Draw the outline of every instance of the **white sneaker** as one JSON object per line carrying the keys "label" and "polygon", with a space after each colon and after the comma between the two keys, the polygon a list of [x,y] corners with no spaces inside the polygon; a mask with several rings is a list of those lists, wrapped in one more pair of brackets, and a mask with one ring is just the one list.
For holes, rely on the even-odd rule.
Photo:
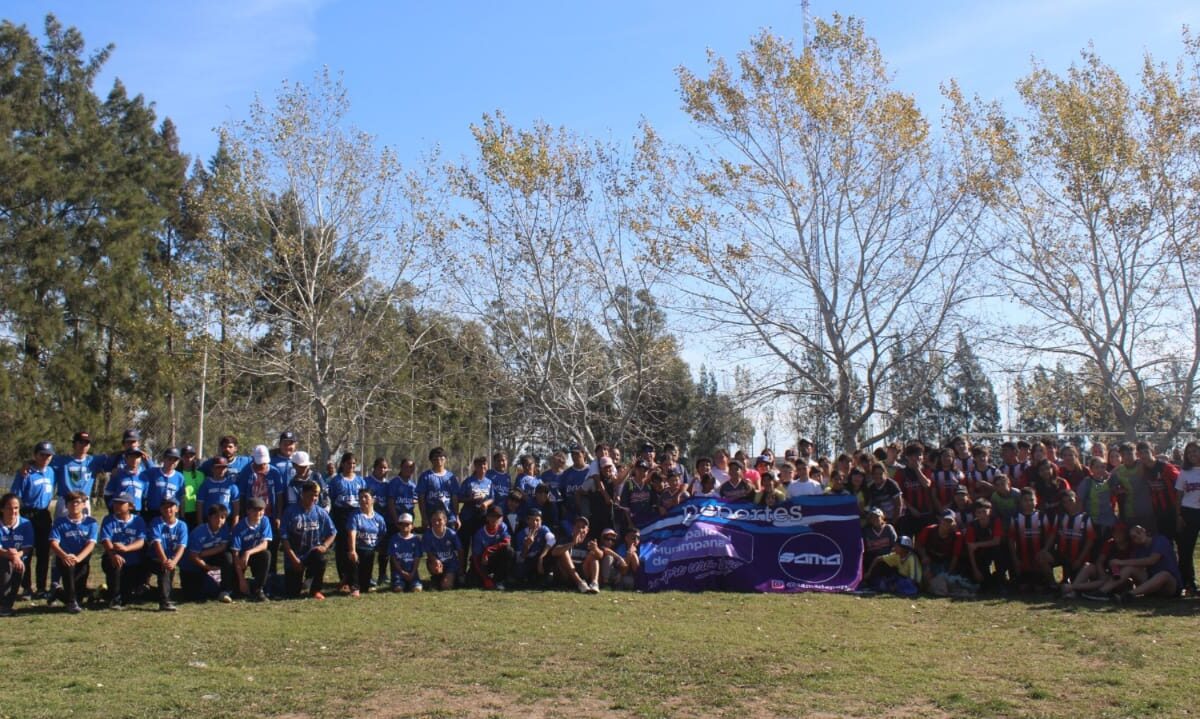
{"label": "white sneaker", "polygon": [[590,585],[580,578],[577,583],[578,590],[582,593],[590,593],[591,589]]}
{"label": "white sneaker", "polygon": [[225,591],[220,593],[219,598],[220,603],[232,603],[232,598],[229,592]]}
{"label": "white sneaker", "polygon": [[598,594],[600,592],[600,588],[597,582],[591,582],[588,586],[588,593],[594,594]]}

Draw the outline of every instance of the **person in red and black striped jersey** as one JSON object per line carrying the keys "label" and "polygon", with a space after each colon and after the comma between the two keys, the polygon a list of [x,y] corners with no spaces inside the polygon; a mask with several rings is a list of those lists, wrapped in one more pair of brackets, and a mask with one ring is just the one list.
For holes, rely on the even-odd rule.
{"label": "person in red and black striped jersey", "polygon": [[1014,518],[1009,528],[1008,536],[1013,566],[1013,585],[1019,591],[1028,592],[1040,587],[1048,587],[1054,584],[1051,569],[1045,560],[1042,550],[1052,538],[1053,531],[1051,521],[1041,512],[1036,509],[1036,499],[1033,489],[1027,488],[1021,490],[1018,513]]}
{"label": "person in red and black striped jersey", "polygon": [[923,528],[934,521],[934,502],[931,480],[921,471],[923,451],[921,445],[911,444],[905,448],[905,465],[898,469],[894,478],[901,491],[904,507],[897,528],[900,535],[913,536]]}
{"label": "person in red and black striped jersey", "polygon": [[1038,509],[1053,522],[1062,510],[1062,499],[1066,492],[1072,489],[1070,483],[1060,475],[1058,467],[1048,459],[1038,462],[1034,467],[1034,478],[1032,487],[1036,493]]}
{"label": "person in red and black striped jersey", "polygon": [[1067,491],[1063,497],[1063,510],[1054,522],[1053,534],[1043,551],[1045,555],[1044,560],[1051,567],[1062,566],[1064,581],[1077,575],[1091,559],[1097,536],[1095,527],[1089,515],[1081,510],[1081,505],[1074,491]]}
{"label": "person in red and black striped jersey", "polygon": [[954,451],[948,447],[938,451],[935,467],[932,472],[931,481],[935,511],[940,514],[944,510],[953,508],[955,493],[964,482],[964,475],[956,466],[956,456]]}
{"label": "person in red and black striped jersey", "polygon": [[985,499],[979,499],[974,502],[974,519],[966,528],[963,535],[964,551],[974,581],[980,585],[980,590],[986,592],[997,591],[1003,586],[1009,564],[1007,560],[1004,544],[1006,533],[1003,521],[997,516],[993,516],[991,502]]}
{"label": "person in red and black striped jersey", "polygon": [[964,546],[962,532],[958,529],[956,513],[948,508],[942,513],[937,524],[927,525],[916,537],[915,548],[923,567],[926,586],[933,579],[942,574],[957,574]]}
{"label": "person in red and black striped jersey", "polygon": [[972,459],[969,470],[964,472],[964,480],[972,499],[985,498],[989,499],[994,491],[994,485],[995,477],[1000,473],[996,467],[991,466],[989,449],[985,446],[976,446],[971,449]]}
{"label": "person in red and black striped jersey", "polygon": [[[1024,487],[1022,483],[1025,475],[1029,468],[1028,460],[1020,461],[1018,444],[1007,440],[1001,446],[1001,463],[998,468],[1000,473],[1008,477],[1010,481],[1010,487],[1020,490]],[[1024,443],[1027,448],[1029,443]]]}

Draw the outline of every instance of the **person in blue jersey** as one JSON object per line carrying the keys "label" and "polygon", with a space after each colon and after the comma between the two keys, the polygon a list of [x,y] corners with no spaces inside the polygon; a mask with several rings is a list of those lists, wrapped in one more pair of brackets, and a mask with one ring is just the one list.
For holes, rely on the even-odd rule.
{"label": "person in blue jersey", "polygon": [[510,459],[506,452],[500,451],[493,454],[492,461],[492,468],[487,471],[487,478],[491,481],[492,493],[492,504],[504,508],[505,500],[512,488],[512,480],[509,474],[509,467]]}
{"label": "person in blue jersey", "polygon": [[[264,587],[269,571],[270,548],[275,537],[272,521],[266,516],[266,501],[260,497],[252,497],[244,502],[245,514],[233,530],[231,547],[233,558],[233,566],[238,589],[241,594],[256,602],[267,601]],[[248,571],[253,577],[247,577]]]}
{"label": "person in blue jersey", "polygon": [[543,482],[535,491],[528,509],[536,509],[540,512],[543,526],[553,533],[562,531],[559,521],[560,515],[560,507],[553,499],[551,487]]}
{"label": "person in blue jersey", "polygon": [[537,468],[535,459],[532,455],[524,454],[519,457],[517,462],[518,468],[517,475],[513,482],[513,488],[521,491],[525,497],[532,498],[537,486],[543,482],[536,472]]}
{"label": "person in blue jersey", "polygon": [[[547,487],[552,501],[557,506],[561,504],[562,495],[561,488],[561,477],[567,466],[567,454],[561,451],[555,451],[549,459],[549,468],[539,476],[541,483]],[[543,516],[546,525],[556,529],[557,524],[551,524],[543,508]]]}
{"label": "person in blue jersey", "polygon": [[147,557],[150,571],[156,575],[159,591],[159,611],[174,612],[176,608],[172,598],[173,585],[176,571],[183,560],[187,550],[189,530],[185,522],[179,518],[180,503],[174,497],[167,495],[162,498],[160,509],[160,517],[155,519],[151,524],[148,531],[148,546]]}
{"label": "person in blue jersey", "polygon": [[454,473],[446,468],[446,453],[441,447],[436,447],[429,452],[430,468],[420,475],[417,485],[417,496],[421,506],[423,527],[429,527],[433,513],[440,510],[445,513],[447,524],[451,529],[456,529],[460,526],[456,508],[456,499],[458,495],[459,485],[458,479]]}
{"label": "person in blue jersey", "polygon": [[[270,464],[280,475],[284,487],[293,479],[294,471],[292,459],[298,448],[298,442],[296,434],[291,431],[280,432],[276,447],[270,453]],[[285,505],[280,507],[280,513],[283,509]]]}
{"label": "person in blue jersey", "polygon": [[14,612],[14,604],[20,590],[23,578],[27,570],[29,558],[34,548],[34,534],[32,521],[20,515],[20,501],[17,495],[10,492],[0,498],[0,617],[12,616]]}
{"label": "person in blue jersey", "polygon": [[[50,546],[56,558],[62,581],[61,599],[69,613],[77,614],[83,610],[78,600],[87,590],[91,555],[98,540],[99,526],[95,519],[84,515],[83,509],[89,498],[80,492],[73,492],[67,496],[68,514],[53,525],[50,534]],[[51,597],[51,603],[57,598]]]}
{"label": "person in blue jersey", "polygon": [[239,442],[235,435],[224,435],[218,439],[218,454],[202,462],[199,469],[207,477],[213,477],[212,470],[218,458],[223,458],[228,471],[235,476],[252,461],[249,455],[238,455]]}
{"label": "person in blue jersey", "polygon": [[508,495],[503,512],[503,520],[510,534],[514,537],[524,526],[524,517],[532,500],[531,496],[528,500],[522,490],[514,488]]}
{"label": "person in blue jersey", "polygon": [[284,557],[285,581],[285,591],[290,596],[300,596],[308,581],[307,594],[315,599],[324,600],[323,580],[326,569],[326,557],[335,540],[337,531],[328,512],[317,504],[319,488],[316,482],[310,480],[303,486],[299,502],[286,510],[281,523],[281,551]]}
{"label": "person in blue jersey", "polygon": [[132,598],[132,590],[143,582],[142,563],[146,534],[145,521],[141,516],[133,513],[133,499],[127,495],[118,495],[112,499],[112,513],[104,517],[99,530],[99,541],[103,548],[102,564],[108,589],[108,605],[110,609],[121,610]]}
{"label": "person in blue jersey", "polygon": [[[398,474],[389,481],[387,493],[387,514],[394,531],[398,531],[400,518],[404,513],[412,516],[416,514],[417,494],[417,482],[415,476],[415,462],[409,458],[405,457],[400,460]],[[383,501],[377,497],[377,504]]]}
{"label": "person in blue jersey", "polygon": [[[459,513],[460,536],[470,540],[484,523],[485,514],[495,501],[486,457],[476,457],[472,463],[472,473],[460,482],[458,498],[460,503]],[[463,546],[462,565],[466,566],[468,546]]]}
{"label": "person in blue jersey", "polygon": [[640,547],[640,530],[635,527],[630,527],[625,530],[622,543],[616,550],[617,554],[624,563],[620,568],[621,572],[617,586],[626,589],[635,589],[637,576],[641,568]]}
{"label": "person in blue jersey", "polygon": [[557,573],[561,582],[569,586],[574,586],[582,593],[596,593],[600,592],[598,584],[600,561],[603,555],[596,540],[588,539],[590,529],[588,517],[580,515],[573,520],[572,532],[568,541],[556,543],[551,552],[558,564]]}
{"label": "person in blue jersey", "polygon": [[[56,477],[56,504],[55,517],[60,518],[66,516],[67,503],[65,499],[69,492],[78,491],[92,498],[96,488],[96,475],[107,471],[106,466],[106,457],[90,454],[91,442],[90,432],[80,431],[73,435],[71,454],[65,455],[56,455],[52,462]],[[91,516],[91,502],[85,506],[85,514]]]}
{"label": "person in blue jersey", "polygon": [[542,510],[535,507],[528,510],[526,517],[526,526],[516,535],[514,576],[519,585],[537,588],[544,588],[550,585],[553,574],[553,563],[548,558],[550,553],[556,542],[554,534],[543,522]]}
{"label": "person in blue jersey", "polygon": [[144,462],[143,453],[141,449],[132,448],[126,450],[122,465],[117,467],[106,482],[103,494],[108,511],[112,511],[112,501],[113,497],[124,494],[130,497],[133,502],[133,511],[139,514],[143,506],[148,487],[146,476],[148,472]]}
{"label": "person in blue jersey", "polygon": [[376,563],[376,555],[382,547],[386,547],[387,525],[382,515],[375,511],[374,494],[370,488],[365,487],[359,490],[358,498],[359,510],[347,521],[346,530],[351,579],[350,592],[351,597],[360,597],[361,591],[370,589],[373,574]]}
{"label": "person in blue jersey", "polygon": [[317,505],[328,511],[330,506],[328,487],[323,477],[314,470],[314,465],[309,454],[304,451],[297,451],[291,456],[292,468],[292,479],[286,484],[284,509],[300,504],[303,490],[309,482],[316,484],[318,491]]}
{"label": "person in blue jersey", "polygon": [[[222,603],[232,603],[232,589],[234,585],[234,572],[231,551],[231,529],[227,521],[228,511],[225,505],[213,502],[205,509],[207,521],[189,532],[187,556],[182,566],[181,579],[184,596],[193,601],[205,601],[215,594]],[[219,572],[219,579],[214,582],[213,575]]]}
{"label": "person in blue jersey", "polygon": [[397,530],[390,540],[388,551],[391,563],[392,575],[392,588],[394,592],[420,592],[423,588],[419,575],[419,561],[422,555],[422,539],[413,532],[413,516],[409,513],[403,513],[397,517]]}
{"label": "person in blue jersey", "polygon": [[375,559],[378,572],[378,582],[373,575],[369,577],[368,591],[373,591],[380,586],[386,587],[388,582],[389,563],[386,551],[390,537],[390,533],[394,531],[395,521],[389,514],[388,497],[390,486],[390,463],[385,457],[377,457],[372,464],[372,470],[364,479],[367,487],[372,493],[374,511],[380,515],[384,522],[386,529],[378,544],[379,550],[375,552]]}
{"label": "person in blue jersey", "polygon": [[622,493],[618,504],[628,512],[629,521],[636,527],[643,527],[659,519],[658,504],[658,497],[651,484],[650,477],[651,464],[644,459],[637,459],[634,464],[631,479],[624,484]]}
{"label": "person in blue jersey", "polygon": [[483,589],[488,590],[505,590],[504,584],[511,572],[515,556],[511,543],[511,536],[503,520],[503,511],[493,503],[486,512],[484,525],[477,530],[471,541],[472,546],[471,555],[472,568]]}
{"label": "person in blue jersey", "polygon": [[141,514],[144,521],[148,524],[161,515],[162,500],[168,496],[174,497],[178,504],[182,504],[186,495],[186,476],[177,469],[182,457],[180,448],[171,447],[163,452],[160,466],[144,472],[147,487]]}
{"label": "person in blue jersey", "polygon": [[579,444],[574,444],[569,447],[569,454],[572,464],[561,473],[559,484],[561,495],[561,504],[560,519],[564,530],[567,535],[571,535],[574,517],[586,514],[583,486],[589,474],[589,469],[583,448]]}
{"label": "person in blue jersey", "polygon": [[429,526],[422,536],[422,552],[426,558],[427,569],[430,574],[430,585],[437,589],[449,590],[454,588],[456,579],[460,572],[460,554],[462,549],[458,534],[449,527],[446,511],[438,509],[430,515]]}
{"label": "person in blue jersey", "polygon": [[225,457],[219,455],[210,461],[207,476],[198,491],[196,502],[197,528],[203,523],[208,523],[210,515],[209,511],[212,506],[219,505],[224,508],[226,517],[231,525],[236,524],[240,507],[240,489]]}
{"label": "person in blue jersey", "polygon": [[47,441],[41,441],[34,447],[33,458],[22,471],[16,473],[10,489],[19,498],[21,515],[32,523],[34,532],[35,572],[26,571],[22,580],[26,594],[33,594],[33,576],[36,571],[36,597],[45,597],[51,547],[50,535],[53,524],[50,511],[50,504],[55,495],[56,483],[55,473],[50,465],[55,453],[53,445]]}
{"label": "person in blue jersey", "polygon": [[265,520],[271,524],[272,536],[268,541],[267,554],[258,561],[266,561],[264,572],[274,575],[276,568],[279,527],[285,500],[285,485],[283,477],[272,463],[268,448],[264,445],[257,445],[252,452],[252,462],[240,472],[237,479],[242,506],[242,514],[246,515],[248,502],[253,499],[262,500]]}
{"label": "person in blue jersey", "polygon": [[353,453],[345,452],[340,458],[336,474],[329,480],[329,492],[331,504],[331,515],[338,534],[335,543],[337,572],[339,577],[339,592],[344,594],[349,593],[354,582],[354,570],[349,559],[350,549],[347,530],[350,520],[359,510],[358,492],[366,486],[364,479],[357,473],[357,459]]}

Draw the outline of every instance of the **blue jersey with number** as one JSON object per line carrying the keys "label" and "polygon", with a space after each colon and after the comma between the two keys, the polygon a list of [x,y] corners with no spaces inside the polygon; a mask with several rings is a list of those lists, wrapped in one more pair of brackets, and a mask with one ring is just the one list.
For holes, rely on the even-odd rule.
{"label": "blue jersey with number", "polygon": [[427,530],[422,536],[422,548],[423,554],[433,556],[440,560],[443,564],[445,571],[458,571],[459,565],[459,554],[461,550],[461,545],[457,534],[454,530],[447,528],[441,537],[436,536],[432,529]]}
{"label": "blue jersey with number", "polygon": [[486,473],[487,478],[491,481],[492,489],[492,498],[495,503],[502,507],[512,487],[512,481],[508,473],[493,469]]}
{"label": "blue jersey with number", "polygon": [[53,526],[50,533],[50,540],[58,542],[60,548],[68,554],[79,554],[88,543],[97,541],[99,532],[99,524],[93,517],[84,517],[77,522],[65,517],[56,522]]}
{"label": "blue jersey with number", "polygon": [[306,512],[301,505],[290,506],[282,518],[280,531],[294,553],[302,559],[312,549],[336,535],[337,531],[329,514],[324,508],[315,504]]}
{"label": "blue jersey with number", "polygon": [[47,509],[55,494],[56,482],[55,470],[48,465],[44,470],[34,469],[17,473],[11,485],[10,491],[18,496],[22,508],[40,510]]}
{"label": "blue jersey with number", "polygon": [[[205,523],[197,526],[188,533],[188,552],[198,554],[222,545],[229,546],[231,539],[230,529],[228,523],[223,523],[217,532],[213,532],[209,524]],[[191,561],[182,562],[182,569],[189,571],[201,571],[200,567]]]}
{"label": "blue jersey with number", "polygon": [[389,556],[398,562],[402,570],[406,572],[412,572],[417,562],[423,553],[422,540],[421,536],[412,533],[408,538],[397,534],[392,537],[389,548]]}
{"label": "blue jersey with number", "polygon": [[52,463],[56,476],[57,496],[64,500],[69,492],[78,491],[90,497],[94,488],[96,474],[108,470],[102,469],[106,464],[106,458],[102,457],[89,455],[80,460],[70,456],[59,455],[55,457]]}
{"label": "blue jersey with number", "polygon": [[395,501],[397,517],[403,513],[415,514],[415,509],[417,494],[417,483],[415,478],[405,479],[398,476],[391,479],[388,486],[388,498]]}
{"label": "blue jersey with number", "polygon": [[[141,516],[134,514],[124,521],[111,514],[104,517],[99,530],[99,542],[109,541],[115,544],[129,544],[146,538],[146,525]],[[141,549],[130,552],[119,552],[129,564],[136,564],[140,562],[141,556]]]}
{"label": "blue jersey with number", "polygon": [[500,522],[494,531],[490,531],[486,525],[479,528],[472,539],[472,556],[476,557],[481,556],[486,549],[500,544],[509,540],[510,536],[507,527],[504,522]]}
{"label": "blue jersey with number", "polygon": [[234,552],[246,551],[255,548],[264,541],[271,541],[274,537],[271,521],[264,514],[256,524],[251,525],[247,517],[242,517],[234,528],[232,534],[232,543],[231,547]]}
{"label": "blue jersey with number", "polygon": [[205,519],[210,507],[218,504],[225,507],[229,514],[234,514],[234,503],[240,499],[240,489],[228,471],[223,480],[217,481],[211,478],[205,479],[197,493],[197,502],[204,504],[205,517],[201,517],[201,522]]}
{"label": "blue jersey with number", "polygon": [[175,471],[168,477],[161,468],[154,468],[143,475],[146,479],[147,485],[145,499],[145,509],[157,512],[161,509],[162,499],[169,496],[175,498],[178,505],[182,507],[185,501],[185,478],[183,472]]}
{"label": "blue jersey with number", "polygon": [[163,552],[167,559],[172,559],[179,547],[187,547],[189,535],[187,524],[177,518],[172,525],[167,523],[159,516],[151,522],[148,533],[147,547],[147,555],[157,560],[157,554],[150,545],[157,544],[162,546]]}

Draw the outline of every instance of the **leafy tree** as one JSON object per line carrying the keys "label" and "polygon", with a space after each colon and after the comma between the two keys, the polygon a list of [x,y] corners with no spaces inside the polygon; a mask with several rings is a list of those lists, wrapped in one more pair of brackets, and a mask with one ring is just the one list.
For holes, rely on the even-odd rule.
{"label": "leafy tree", "polygon": [[994,388],[990,379],[983,369],[964,333],[960,332],[954,354],[946,375],[944,391],[948,403],[944,409],[947,421],[947,433],[951,435],[966,433],[994,433],[1000,430],[999,407]]}

